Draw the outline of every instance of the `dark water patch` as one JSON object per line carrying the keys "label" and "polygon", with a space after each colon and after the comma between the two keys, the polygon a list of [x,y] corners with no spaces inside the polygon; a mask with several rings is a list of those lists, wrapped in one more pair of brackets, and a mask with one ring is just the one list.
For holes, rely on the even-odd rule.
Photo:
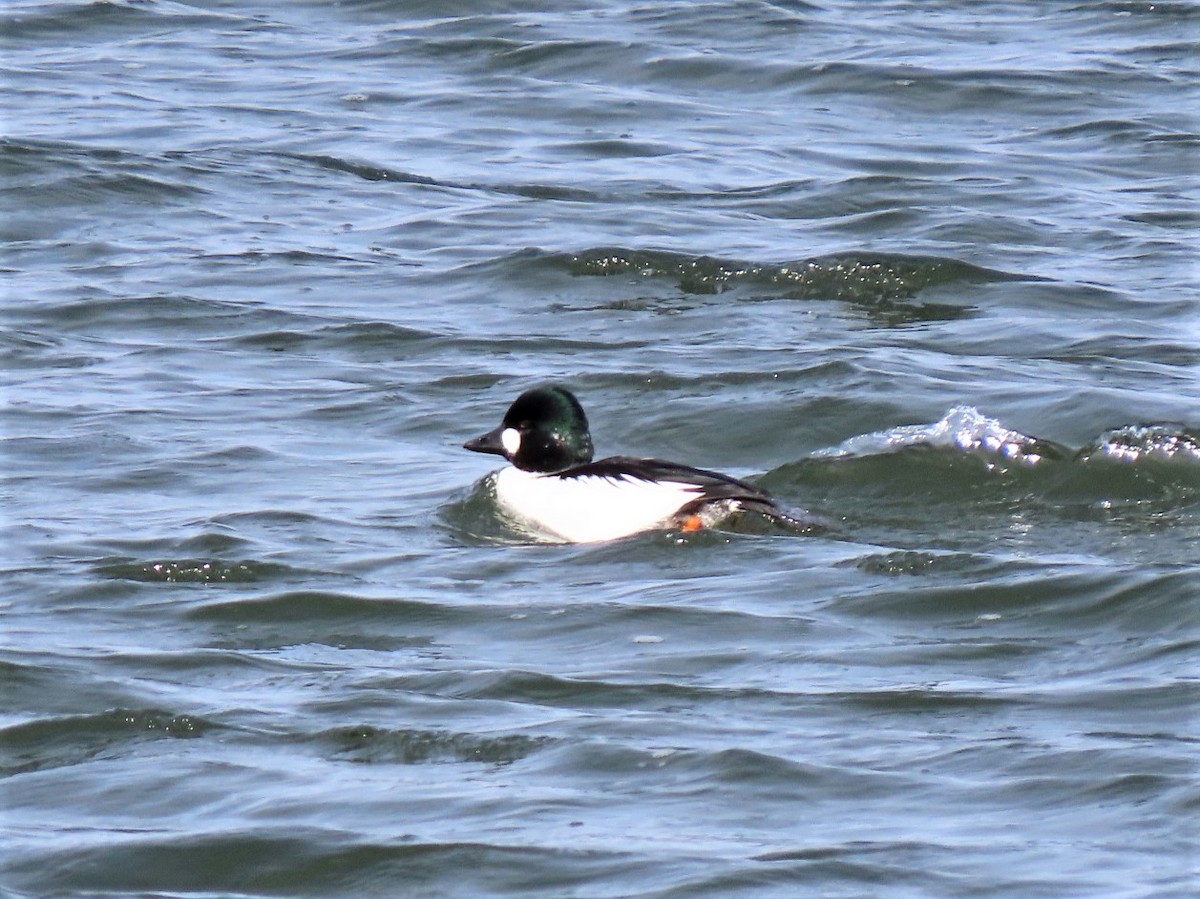
{"label": "dark water patch", "polygon": [[78,483],[85,491],[98,493],[119,492],[141,493],[151,491],[182,494],[206,482],[203,471],[178,467],[180,460],[172,459],[146,465],[140,465],[127,460],[121,464],[110,464],[105,468],[79,478]]}
{"label": "dark water patch", "polygon": [[673,279],[681,292],[688,295],[714,295],[736,290],[735,296],[746,299],[838,300],[862,309],[882,325],[959,319],[975,312],[969,305],[916,300],[922,293],[947,286],[1038,279],[985,268],[950,259],[931,257],[833,255],[783,264],[765,264],[712,257],[698,257],[664,251],[647,251],[618,248],[596,248],[561,258],[570,272],[577,275],[622,276],[640,280]]}
{"label": "dark water patch", "polygon": [[311,670],[321,668],[320,664],[311,664],[306,660],[296,660],[278,655],[258,654],[225,647],[206,647],[149,651],[130,649],[102,656],[104,666],[113,670],[142,671],[152,670],[169,680],[198,677],[207,681],[236,672],[252,677],[261,675],[267,678],[275,678],[299,672],[303,676],[308,676]]}
{"label": "dark water patch", "polygon": [[556,145],[553,149],[560,152],[573,153],[596,158],[636,158],[666,156],[679,152],[678,148],[666,145],[618,139],[607,140],[586,140]]}
{"label": "dark water patch", "polygon": [[384,322],[355,322],[335,325],[314,325],[303,330],[291,329],[241,334],[233,340],[235,345],[252,349],[261,349],[274,352],[294,352],[302,350],[307,353],[325,355],[324,351],[345,352],[370,361],[384,361],[410,358],[415,350],[431,350],[446,339],[435,332]]}
{"label": "dark water patch", "polygon": [[[1051,656],[1059,647],[1044,639],[1018,637],[1010,639],[990,635],[977,637],[965,636],[960,628],[952,637],[942,631],[934,640],[921,637],[898,639],[886,647],[874,646],[841,654],[831,661],[835,663],[851,662],[862,666],[901,670],[968,670],[975,674],[987,671],[1003,677],[1016,665],[1026,666]],[[965,628],[988,633],[997,619],[995,615],[982,615]]]}
{"label": "dark water patch", "polygon": [[114,709],[98,714],[45,718],[3,728],[0,732],[0,776],[7,777],[28,772],[78,764],[97,757],[113,757],[134,743],[150,739],[199,737],[220,726],[201,717],[175,714],[154,709]]}
{"label": "dark water patch", "polygon": [[[28,187],[16,186],[3,190],[6,201],[22,206],[40,203],[42,210],[57,207],[73,208],[78,207],[89,208],[99,203],[122,201],[151,205],[190,201],[203,191],[198,187],[168,179],[159,174],[150,175],[136,172],[104,171],[69,177],[63,173],[58,174],[52,185],[40,184]],[[11,220],[5,231],[10,239],[21,239]]]}
{"label": "dark water patch", "polygon": [[280,623],[273,625],[259,625],[250,630],[240,630],[226,636],[215,636],[209,643],[215,649],[242,652],[269,652],[295,649],[299,647],[326,647],[336,650],[357,650],[380,653],[398,653],[416,650],[426,654],[438,644],[433,636],[379,633],[345,630],[330,631],[304,623]]}
{"label": "dark water patch", "polygon": [[206,584],[223,583],[246,584],[301,577],[308,574],[286,565],[251,559],[232,561],[213,559],[165,559],[154,561],[121,560],[105,561],[96,566],[97,573],[105,577],[148,583],[193,583]]}
{"label": "dark water patch", "polygon": [[1027,276],[993,270],[951,259],[880,254],[874,257],[835,255],[781,264],[765,264],[661,251],[605,247],[581,251],[563,260],[573,274],[610,276],[634,274],[646,278],[676,278],[685,291],[708,294],[742,283],[778,287],[782,295],[797,298],[813,297],[838,299],[909,298],[930,287],[957,282],[974,283],[1031,279]]}
{"label": "dark water patch", "polygon": [[1079,138],[1086,147],[1094,139],[1119,140],[1145,140],[1156,131],[1151,123],[1133,119],[1092,119],[1064,125],[1056,125],[1042,130],[1039,134],[1044,137],[1068,139]]}
{"label": "dark water patch", "polygon": [[627,42],[591,39],[543,40],[530,41],[510,41],[492,48],[488,56],[489,67],[494,71],[526,74],[547,79],[569,79],[586,74],[594,76],[599,70],[615,71],[636,64],[639,58],[639,48],[634,48]]}
{"label": "dark water patch", "polygon": [[561,708],[622,708],[644,710],[676,709],[712,702],[778,702],[796,694],[751,688],[712,687],[677,683],[666,679],[651,681],[626,681],[613,678],[563,676],[528,670],[501,670],[448,675],[413,675],[402,679],[406,689],[433,694],[475,699],[485,699]]}
{"label": "dark water patch", "polygon": [[[760,868],[700,882],[689,889],[662,894],[658,899],[682,899],[686,896],[765,895],[798,895],[821,889],[821,895],[846,896],[880,895],[921,897],[962,895],[965,884],[971,881],[971,868],[993,852],[1006,853],[1015,850],[1015,845],[973,842],[969,835],[958,836],[948,841],[878,841],[874,840],[818,841],[812,846],[780,850],[755,856]],[[1105,886],[1074,875],[1053,877],[1030,872],[1001,868],[977,894],[984,896],[1057,897],[1094,895]]]}
{"label": "dark water patch", "polygon": [[402,730],[382,729],[368,724],[325,731],[313,738],[319,745],[323,746],[333,760],[369,764],[415,764],[435,762],[473,762],[492,765],[511,764],[556,741],[548,737],[533,737],[517,734],[492,736],[436,730]]}
{"label": "dark water patch", "polygon": [[6,708],[9,715],[34,718],[51,715],[63,718],[75,718],[96,708],[122,708],[138,702],[124,681],[93,670],[89,659],[78,657],[65,657],[60,653],[22,653],[9,650],[5,653],[12,659],[0,661],[0,668]]}
{"label": "dark water patch", "polygon": [[374,182],[384,181],[403,184],[411,184],[425,186],[462,187],[453,183],[441,182],[431,177],[328,155],[282,154],[285,158],[319,167],[328,170],[352,175],[363,180]]}
{"label": "dark water patch", "polygon": [[[793,612],[786,615],[773,615],[761,610],[733,610],[724,608],[655,605],[639,594],[631,604],[616,605],[609,603],[596,608],[597,615],[608,625],[626,625],[639,631],[650,629],[679,634],[690,630],[700,635],[717,630],[731,642],[739,636],[749,640],[756,629],[769,635],[777,642],[802,642],[806,631],[811,627],[811,620]],[[668,537],[671,546],[676,542]]]}
{"label": "dark water patch", "polygon": [[843,595],[833,603],[838,610],[850,614],[914,621],[927,618],[974,623],[980,620],[995,620],[1037,616],[1057,606],[1096,603],[1113,591],[1111,576],[1106,573],[1045,572],[1001,579],[983,579],[973,582],[890,589]]}
{"label": "dark water patch", "polygon": [[1171,680],[1158,675],[1158,683],[1149,683],[1146,677],[1135,679],[1114,676],[1107,684],[1079,686],[1070,689],[1042,692],[1034,698],[1039,706],[1062,713],[1067,710],[1087,711],[1093,724],[1107,723],[1116,726],[1123,726],[1134,720],[1163,721],[1178,728],[1177,733],[1188,735],[1191,731],[1178,723],[1190,720],[1195,711],[1195,682],[1188,671]]}
{"label": "dark water patch", "polygon": [[378,618],[400,613],[403,618],[436,619],[447,613],[437,605],[410,601],[373,599],[345,594],[311,591],[296,591],[268,597],[210,603],[191,612],[190,616],[198,620],[239,622],[288,620],[298,618]]}
{"label": "dark water patch", "polygon": [[[512,183],[501,181],[462,181],[434,177],[386,167],[371,163],[325,155],[285,154],[287,158],[327,170],[350,175],[369,182],[380,182],[438,189],[448,191],[479,192],[553,201],[594,202],[604,199],[601,195],[590,189],[576,185],[545,183]],[[590,142],[585,142],[579,152],[594,152]],[[639,155],[626,147],[625,155]]]}
{"label": "dark water patch", "polygon": [[1081,806],[1120,808],[1137,807],[1159,810],[1164,820],[1168,820],[1176,808],[1186,803],[1194,788],[1194,765],[1190,756],[1159,751],[1134,754],[1117,750],[1073,749],[1027,755],[1017,762],[1006,765],[1003,770],[1004,795],[1007,801],[1050,812],[1076,809]]}
{"label": "dark water patch", "polygon": [[[98,457],[106,460],[123,459],[127,465],[129,459],[142,458],[150,452],[150,443],[123,434],[97,433],[75,436],[19,435],[0,439],[4,451],[7,474],[11,477],[37,468],[44,471],[46,458],[53,458],[62,463],[78,466],[77,470],[95,477]],[[121,466],[108,461],[105,468],[120,468]]]}
{"label": "dark water patch", "polygon": [[115,297],[91,296],[75,301],[58,302],[51,308],[33,306],[11,310],[10,315],[14,318],[31,322],[59,338],[66,334],[78,334],[93,339],[102,335],[119,337],[125,343],[154,334],[178,339],[195,340],[269,328],[320,327],[325,321],[279,309],[269,309],[253,301],[237,301],[182,294],[151,294]]}
{"label": "dark water patch", "polygon": [[210,530],[175,539],[160,537],[138,538],[108,538],[96,541],[96,545],[106,550],[118,552],[127,557],[110,559],[115,565],[124,562],[134,563],[136,556],[146,557],[168,552],[187,556],[195,554],[207,558],[214,558],[252,551],[253,541],[232,533]]}
{"label": "dark water patch", "polygon": [[[775,201],[782,197],[801,196],[808,197],[818,186],[813,180],[800,180],[786,179],[766,183],[725,188],[693,190],[687,191],[675,189],[655,189],[648,191],[648,196],[655,199],[673,202],[686,201],[713,202],[729,202],[736,203],[740,206],[748,201],[759,200],[770,200]],[[787,218],[787,214],[780,214],[777,206],[772,206],[782,218]]]}
{"label": "dark water patch", "polygon": [[257,266],[274,267],[301,266],[324,267],[341,264],[349,264],[365,266],[375,266],[386,261],[368,253],[357,255],[310,249],[293,249],[271,250],[248,249],[234,252],[202,252],[195,255],[195,261],[218,266],[243,266],[249,263]]}
{"label": "dark water patch", "polygon": [[801,501],[816,512],[836,515],[852,533],[868,524],[909,525],[924,523],[939,529],[946,527],[945,509],[972,512],[979,524],[984,516],[1008,515],[1029,497],[1029,487],[1013,472],[993,473],[986,461],[947,450],[908,448],[892,454],[841,460],[811,459],[784,465],[766,474],[758,483],[782,499]]}
{"label": "dark water patch", "polygon": [[30,331],[9,330],[0,334],[0,367],[7,371],[87,368],[101,363],[104,358],[98,355],[81,353],[79,347],[66,348],[60,338]]}
{"label": "dark water patch", "polygon": [[783,757],[740,748],[732,748],[710,753],[683,753],[682,764],[693,768],[705,781],[714,780],[754,792],[786,791],[796,797],[820,795],[823,799],[833,796],[848,798],[874,795],[880,790],[895,786],[899,778],[890,774],[846,767],[820,766]]}
{"label": "dark water patch", "polygon": [[[251,511],[225,513],[187,523],[202,534],[222,533],[233,534],[250,546],[291,547],[309,536],[325,533],[327,528],[347,526],[351,524],[335,518],[298,511],[294,509],[265,508]],[[178,553],[191,555],[196,551],[186,544],[181,544]],[[206,485],[206,489],[211,489],[211,485]]]}
{"label": "dark water patch", "polygon": [[498,183],[492,187],[496,191],[536,200],[548,200],[581,203],[595,203],[611,198],[611,194],[603,194],[591,189],[569,185],[525,183]]}
{"label": "dark water patch", "polygon": [[[750,398],[774,387],[821,387],[832,381],[856,377],[862,372],[861,367],[853,361],[838,359],[776,368],[729,368],[690,373],[681,370],[665,369],[588,373],[585,382],[589,390],[609,389],[618,393],[670,393],[676,395],[672,408],[682,405],[688,399],[706,397],[720,386],[736,388]],[[788,407],[788,413],[804,419],[810,404],[826,408],[843,404],[838,398],[821,396],[818,400],[795,399],[796,405]]]}
{"label": "dark water patch", "polygon": [[952,553],[911,550],[897,550],[883,553],[875,553],[838,563],[842,566],[852,565],[869,574],[881,574],[891,576],[919,576],[941,574],[957,575],[968,572],[977,572],[984,567],[988,567],[989,558],[971,553]]}
{"label": "dark water patch", "polygon": [[540,353],[560,353],[566,355],[578,353],[582,355],[624,350],[633,351],[644,349],[654,343],[650,338],[640,337],[631,339],[621,336],[597,337],[593,339],[563,336],[561,328],[547,327],[543,325],[537,333],[520,336],[497,336],[484,339],[460,338],[452,341],[452,348],[461,352],[468,358],[502,357],[528,352],[530,348],[530,340],[535,340]]}
{"label": "dark water patch", "polygon": [[1072,507],[1086,507],[1110,512],[1123,506],[1136,507],[1152,504],[1158,511],[1187,510],[1200,495],[1200,474],[1176,463],[1159,464],[1152,460],[1122,467],[1120,463],[1082,464],[1067,461],[1057,466],[1009,466],[952,450],[927,447],[910,447],[886,455],[837,460],[815,459],[784,465],[761,479],[763,485],[777,492],[789,491],[801,496],[820,497],[821,506],[843,509],[862,507],[862,501],[868,499],[911,510],[919,504],[968,507],[979,512],[1002,512],[1007,509],[1038,508],[1070,518],[1078,514]]}
{"label": "dark water patch", "polygon": [[866,712],[908,716],[913,715],[949,715],[958,716],[968,712],[986,713],[1019,704],[1019,700],[986,690],[970,691],[938,685],[925,687],[907,687],[883,689],[872,691],[854,691],[833,693],[822,697],[823,704],[855,709]]}
{"label": "dark water patch", "polygon": [[1200,214],[1190,208],[1167,211],[1160,211],[1133,213],[1124,216],[1125,220],[1137,224],[1149,225],[1165,229],[1173,232],[1185,228],[1195,230],[1200,223]]}
{"label": "dark water patch", "polygon": [[28,43],[35,48],[47,40],[93,41],[108,39],[130,40],[138,36],[152,35],[164,28],[205,27],[239,21],[234,17],[203,11],[184,6],[132,3],[105,3],[79,5],[63,3],[37,4],[9,10],[0,22],[0,39],[13,44]]}
{"label": "dark water patch", "polygon": [[[1148,142],[1172,144],[1181,144],[1187,147],[1195,147],[1200,148],[1200,133],[1187,131],[1181,131],[1177,132],[1159,132],[1151,135],[1146,138]],[[1188,52],[1193,48],[1189,47]]]}
{"label": "dark water patch", "polygon": [[[1200,10],[1191,2],[1157,2],[1150,4],[1141,3],[1134,0],[1091,0],[1093,1],[1065,8],[1064,13],[1075,14],[1103,14],[1107,18],[1097,18],[1097,21],[1109,26],[1114,30],[1125,31],[1127,26],[1119,18],[1127,17],[1150,21],[1166,20],[1172,24],[1179,22],[1200,22]],[[1107,16],[1121,17],[1114,19]]]}
{"label": "dark water patch", "polygon": [[1063,625],[1075,622],[1145,631],[1153,629],[1164,639],[1200,627],[1200,604],[1196,603],[1195,573],[1187,567],[1195,563],[1195,559],[1180,558],[1172,568],[1156,569],[1148,567],[1119,577],[1110,576],[1104,587],[1077,601],[1050,604],[1048,617],[1061,619]]}
{"label": "dark water patch", "polygon": [[432,603],[391,599],[372,599],[344,594],[313,591],[295,591],[262,598],[246,598],[205,604],[187,611],[188,619],[205,623],[220,630],[216,645],[222,648],[262,650],[309,644],[379,651],[396,651],[426,648],[434,642],[434,637],[426,633],[409,633],[408,628],[438,628],[466,620],[472,622],[480,620],[479,607],[453,607]]}
{"label": "dark water patch", "polygon": [[221,527],[227,527],[237,530],[242,530],[248,525],[254,524],[267,525],[323,525],[329,521],[317,515],[288,509],[262,509],[251,511],[226,513],[209,519],[204,523]]}
{"label": "dark water patch", "polygon": [[922,116],[967,116],[987,108],[993,115],[1018,117],[1027,122],[1046,122],[1090,108],[1109,113],[1112,106],[1096,103],[1096,84],[1103,83],[1108,91],[1142,93],[1165,89],[1173,80],[1156,67],[1113,64],[1107,59],[1080,60],[1078,65],[1047,68],[1013,67],[1006,64],[978,64],[975,60],[961,56],[953,67],[928,65],[921,61],[908,62],[844,60],[801,64],[788,68],[781,83],[791,84],[813,96],[840,95],[886,97],[889,113],[905,112]]}
{"label": "dark water patch", "polygon": [[[1190,369],[1200,364],[1200,348],[1181,340],[1138,338],[1121,335],[1108,334],[1103,336],[1073,342],[1064,349],[1048,354],[1048,358],[1074,363],[1099,363],[1103,365],[1121,364],[1128,365],[1135,361]],[[1169,316],[1171,310],[1163,309],[1163,314]]]}
{"label": "dark water patch", "polygon": [[[1196,576],[1191,570],[1115,572],[1107,568],[1059,571],[1052,568],[1004,577],[971,579],[959,583],[923,585],[904,589],[881,589],[845,595],[835,601],[833,606],[844,613],[904,621],[935,620],[1009,634],[1022,621],[1036,620],[1045,628],[1064,629],[1087,643],[1098,634],[1128,633],[1174,640],[1193,631],[1200,623],[1200,610],[1194,600]],[[1155,642],[1146,650],[1154,660],[1170,649]],[[1116,664],[1115,655],[1109,652],[1108,667]]]}
{"label": "dark water patch", "polygon": [[[372,60],[382,55],[400,54],[425,57],[433,60],[468,61],[477,63],[493,54],[502,53],[518,45],[515,40],[471,31],[472,15],[444,18],[436,17],[439,21],[422,24],[420,36],[391,32],[382,34],[364,46],[354,46],[335,50],[331,56],[335,59],[357,60],[361,59]],[[431,99],[424,92],[416,92],[411,101],[421,105],[448,104],[454,99],[441,95]],[[410,21],[419,17],[422,11],[406,5],[404,12]],[[393,21],[395,10],[388,10],[389,25]],[[461,30],[466,36],[452,36]]]}
{"label": "dark water patch", "polygon": [[144,156],[118,148],[98,147],[80,143],[30,140],[10,138],[0,141],[0,172],[6,177],[3,193],[6,203],[18,215],[5,226],[10,239],[21,239],[14,229],[26,221],[33,225],[35,209],[40,215],[51,209],[90,208],[98,204],[130,203],[154,206],[192,202],[206,193],[204,189],[182,177],[168,160],[154,155]]}
{"label": "dark water patch", "polygon": [[625,745],[614,739],[562,743],[546,758],[548,767],[569,777],[593,779],[608,784],[620,784],[623,790],[650,791],[662,797],[698,790],[711,795],[728,786],[748,801],[813,801],[861,799],[899,788],[906,778],[893,773],[846,765],[823,765],[779,755],[736,747],[697,749],[674,745],[645,748]]}
{"label": "dark water patch", "polygon": [[1157,731],[1149,732],[1122,730],[1113,730],[1109,731],[1097,731],[1083,734],[1087,737],[1126,748],[1140,744],[1152,745],[1178,743],[1188,746],[1195,745],[1200,746],[1200,737],[1166,731]]}
{"label": "dark water patch", "polygon": [[[229,555],[238,551],[244,551],[252,546],[252,541],[235,534],[219,531],[204,531],[191,534],[179,540],[177,549],[184,553],[199,553],[209,555]],[[150,549],[152,541],[142,541],[131,546],[125,545],[127,549]]]}
{"label": "dark water patch", "polygon": [[213,833],[202,830],[182,840],[155,836],[113,836],[101,844],[27,856],[20,863],[7,865],[19,888],[24,881],[55,892],[110,891],[115,894],[200,894],[318,896],[341,895],[395,895],[398,886],[409,895],[473,897],[492,894],[529,895],[531,891],[573,891],[602,878],[606,884],[645,883],[647,863],[626,852],[464,842],[423,841],[402,832],[390,842],[363,842],[344,832],[295,825],[285,829],[262,828],[244,832]]}

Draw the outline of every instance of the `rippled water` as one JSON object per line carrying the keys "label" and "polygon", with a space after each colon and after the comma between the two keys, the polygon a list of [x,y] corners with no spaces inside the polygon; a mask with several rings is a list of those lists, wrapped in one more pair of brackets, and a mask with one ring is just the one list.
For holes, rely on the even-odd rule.
{"label": "rippled water", "polygon": [[[1186,896],[1195,888],[1199,803],[1195,657],[1200,644],[1200,305],[1197,301],[1198,11],[1193,3],[508,2],[10,3],[3,14],[4,523],[0,891],[17,896],[963,896]],[[482,485],[490,460],[460,450],[526,387],[554,379],[572,385],[587,407],[599,453],[658,455],[752,479],[828,526],[806,538],[743,526],[581,547],[532,545],[507,529]]]}

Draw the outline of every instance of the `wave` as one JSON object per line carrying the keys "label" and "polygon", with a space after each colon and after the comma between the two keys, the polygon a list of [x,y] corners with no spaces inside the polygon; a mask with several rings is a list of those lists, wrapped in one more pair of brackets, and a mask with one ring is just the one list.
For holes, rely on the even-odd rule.
{"label": "wave", "polygon": [[415,764],[429,762],[474,762],[497,765],[509,764],[524,758],[544,746],[555,742],[553,738],[528,736],[523,734],[483,735],[436,730],[378,728],[369,724],[325,730],[313,737],[314,741],[326,747],[332,759],[360,763]]}
{"label": "wave", "polygon": [[1200,463],[1200,438],[1174,425],[1151,424],[1147,425],[1130,425],[1107,432],[1094,442],[1080,450],[1076,457],[1081,462],[1106,461],[1131,464],[1153,462],[1172,462],[1195,465]]}
{"label": "wave", "polygon": [[[1011,521],[1002,538],[1018,542],[1039,521],[1114,521],[1151,537],[1165,527],[1200,528],[1200,437],[1185,425],[1166,423],[1127,425],[1104,432],[1078,449],[1019,432],[969,406],[956,406],[936,422],[897,427],[853,437],[836,446],[770,471],[760,481],[782,498],[797,496],[818,513],[833,514],[854,532],[882,525],[892,535],[896,527],[908,527],[955,542],[974,531],[991,542],[1002,537],[993,529],[997,514]],[[1077,534],[1075,550],[1107,553],[1112,545]],[[1159,554],[1150,543],[1137,551],[1158,558]],[[1184,561],[1163,556],[1162,562]]]}
{"label": "wave", "polygon": [[175,172],[167,176],[160,160],[111,147],[99,147],[77,142],[0,138],[0,168],[6,175],[4,197],[11,210],[61,208],[71,209],[120,200],[152,205],[189,202],[206,192]]}
{"label": "wave", "polygon": [[185,559],[163,559],[151,561],[123,560],[106,562],[97,566],[97,573],[109,578],[142,582],[181,583],[236,583],[241,584],[256,583],[309,574],[285,565],[253,559],[225,560],[210,558],[189,558]]}
{"label": "wave", "polygon": [[46,40],[94,41],[108,36],[129,41],[131,33],[154,34],[165,28],[218,27],[245,20],[245,17],[200,10],[184,4],[95,2],[84,4],[62,2],[30,4],[6,14],[3,33],[7,41],[41,47]]}
{"label": "wave", "polygon": [[646,277],[675,277],[680,279],[680,286],[688,292],[711,293],[742,283],[777,287],[787,295],[801,298],[833,294],[838,298],[849,299],[880,296],[911,297],[928,287],[957,282],[985,282],[1015,280],[1038,280],[1032,276],[1020,275],[987,268],[945,257],[892,254],[836,254],[775,264],[657,250],[644,250],[615,247],[599,247],[572,254],[569,258],[570,269],[577,275],[608,275],[636,273]]}
{"label": "wave", "polygon": [[195,738],[221,726],[216,723],[195,715],[177,714],[157,709],[134,709],[118,708],[96,714],[59,716],[28,721],[0,729],[0,777],[32,771],[77,764],[108,752],[115,752],[132,741],[161,738]]}
{"label": "wave", "polygon": [[1105,432],[1076,452],[1060,444],[1024,434],[986,416],[973,406],[961,405],[950,409],[943,418],[934,423],[895,427],[882,431],[853,437],[836,447],[816,452],[813,458],[840,458],[876,455],[914,447],[946,448],[1028,466],[1065,461],[1084,463],[1114,462],[1123,464],[1176,463],[1183,465],[1200,465],[1200,437],[1178,424],[1156,424],[1128,425]]}
{"label": "wave", "polygon": [[[387,840],[355,836],[344,829],[308,822],[307,818],[281,827],[259,825],[240,830],[214,825],[195,825],[186,835],[133,832],[97,845],[88,843],[28,853],[7,867],[11,881],[30,895],[256,895],[422,895],[461,896],[546,894],[546,883],[555,884],[554,895],[587,894],[591,885],[601,881],[648,882],[661,866],[653,860],[631,856],[630,851],[484,842],[426,840],[406,835]],[[452,814],[456,804],[446,803]]]}
{"label": "wave", "polygon": [[878,324],[897,325],[926,321],[961,319],[975,314],[975,307],[965,303],[949,303],[920,298],[923,293],[945,286],[1020,280],[1044,280],[1036,276],[1004,272],[945,257],[873,253],[840,253],[777,263],[767,263],[658,250],[600,247],[569,254],[551,254],[550,260],[577,276],[635,276],[646,279],[672,278],[682,293],[693,295],[733,294],[738,299],[832,300],[848,303],[866,312]]}

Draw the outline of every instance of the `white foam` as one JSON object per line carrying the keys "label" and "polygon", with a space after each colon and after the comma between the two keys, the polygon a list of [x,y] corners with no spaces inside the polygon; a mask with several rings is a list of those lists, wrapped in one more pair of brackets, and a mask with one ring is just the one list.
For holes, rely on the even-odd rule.
{"label": "white foam", "polygon": [[1191,435],[1163,425],[1142,425],[1125,427],[1105,433],[1095,444],[1081,451],[1080,458],[1085,461],[1101,458],[1111,461],[1135,463],[1143,459],[1162,461],[1200,463],[1200,442]]}
{"label": "white foam", "polygon": [[836,447],[814,453],[816,457],[833,458],[874,455],[891,452],[914,446],[928,446],[959,449],[964,452],[979,452],[998,455],[1004,458],[1030,465],[1039,463],[1043,458],[1037,439],[1007,428],[996,419],[986,417],[974,407],[963,405],[951,408],[940,421],[930,424],[899,426],[882,431],[853,437]]}

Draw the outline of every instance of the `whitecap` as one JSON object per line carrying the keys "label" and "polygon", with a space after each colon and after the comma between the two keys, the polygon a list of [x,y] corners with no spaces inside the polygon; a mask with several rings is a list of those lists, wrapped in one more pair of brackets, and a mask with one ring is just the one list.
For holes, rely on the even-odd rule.
{"label": "whitecap", "polygon": [[965,452],[995,455],[1007,460],[1034,466],[1046,459],[1062,458],[1063,453],[1056,445],[1008,428],[996,419],[987,417],[973,406],[959,405],[949,410],[942,419],[935,423],[901,426],[850,438],[838,446],[815,453],[816,457],[831,458],[874,455],[898,451],[907,447],[922,446],[956,449]]}

